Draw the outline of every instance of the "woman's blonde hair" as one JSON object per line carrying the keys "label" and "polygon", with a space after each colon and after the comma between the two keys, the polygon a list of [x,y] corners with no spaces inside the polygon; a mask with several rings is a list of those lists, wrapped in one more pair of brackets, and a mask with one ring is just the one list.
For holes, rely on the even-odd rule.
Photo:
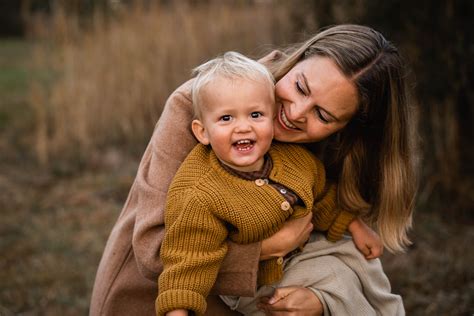
{"label": "woman's blonde hair", "polygon": [[363,212],[365,221],[376,227],[386,247],[391,251],[401,251],[410,243],[406,232],[411,228],[414,199],[416,188],[414,158],[414,129],[416,113],[409,100],[404,64],[396,48],[378,32],[368,27],[356,25],[339,25],[324,30],[301,45],[296,45],[288,51],[286,57],[273,64],[270,68],[277,82],[298,62],[316,56],[328,57],[333,60],[345,76],[355,84],[359,94],[359,104],[357,113],[343,130],[330,137],[324,149],[324,160],[329,174],[338,179],[338,197],[340,206],[348,210]]}

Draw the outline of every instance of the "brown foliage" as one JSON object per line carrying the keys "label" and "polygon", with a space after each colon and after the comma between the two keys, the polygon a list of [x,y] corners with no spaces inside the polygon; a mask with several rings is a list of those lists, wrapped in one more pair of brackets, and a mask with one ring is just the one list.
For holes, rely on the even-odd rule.
{"label": "brown foliage", "polygon": [[183,4],[171,6],[153,5],[148,6],[136,5],[123,11],[117,11],[112,18],[97,10],[87,22],[57,6],[49,18],[36,18],[32,25],[36,38],[43,38],[36,50],[36,65],[52,69],[52,79],[45,86],[44,81],[32,83],[31,102],[35,109],[37,122],[36,152],[40,162],[47,163],[51,157],[83,159],[102,146],[113,144],[142,145],[148,138],[161,112],[163,104],[170,92],[189,77],[192,68],[217,54],[230,50],[237,50],[255,57],[262,54],[262,43],[280,43],[288,38],[289,25],[282,6],[272,7],[263,4],[250,7],[243,5],[205,5],[193,6]]}

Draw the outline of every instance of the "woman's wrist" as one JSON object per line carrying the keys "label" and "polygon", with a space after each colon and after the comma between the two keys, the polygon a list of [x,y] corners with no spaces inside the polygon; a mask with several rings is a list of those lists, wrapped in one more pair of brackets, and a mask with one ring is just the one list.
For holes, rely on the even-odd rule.
{"label": "woman's wrist", "polygon": [[278,245],[271,238],[266,239],[261,242],[261,246],[260,261],[262,261],[276,258],[285,256],[287,254],[282,250],[274,246]]}
{"label": "woman's wrist", "polygon": [[310,213],[305,216],[300,218],[290,220],[284,223],[283,227],[273,235],[263,240],[261,246],[261,252],[260,261],[265,260],[282,257],[300,246],[307,241],[313,228],[311,222],[312,214]]}

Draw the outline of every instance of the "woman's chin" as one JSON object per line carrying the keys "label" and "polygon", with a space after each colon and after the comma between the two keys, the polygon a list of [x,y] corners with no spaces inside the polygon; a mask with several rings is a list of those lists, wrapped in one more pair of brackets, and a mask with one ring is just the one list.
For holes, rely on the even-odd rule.
{"label": "woman's chin", "polygon": [[294,142],[298,141],[293,137],[289,137],[291,136],[284,132],[280,133],[275,132],[274,135],[274,139],[281,142]]}
{"label": "woman's chin", "polygon": [[279,126],[279,122],[275,122],[274,127],[274,139],[281,142],[297,142],[297,132],[291,131],[284,128],[280,125]]}

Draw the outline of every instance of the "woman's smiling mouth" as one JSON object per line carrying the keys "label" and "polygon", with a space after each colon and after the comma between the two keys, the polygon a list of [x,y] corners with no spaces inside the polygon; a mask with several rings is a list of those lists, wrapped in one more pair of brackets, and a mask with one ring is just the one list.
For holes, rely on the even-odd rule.
{"label": "woman's smiling mouth", "polygon": [[290,130],[297,130],[298,128],[298,127],[292,124],[288,119],[283,108],[283,105],[280,106],[280,111],[279,120],[283,127],[285,127]]}

